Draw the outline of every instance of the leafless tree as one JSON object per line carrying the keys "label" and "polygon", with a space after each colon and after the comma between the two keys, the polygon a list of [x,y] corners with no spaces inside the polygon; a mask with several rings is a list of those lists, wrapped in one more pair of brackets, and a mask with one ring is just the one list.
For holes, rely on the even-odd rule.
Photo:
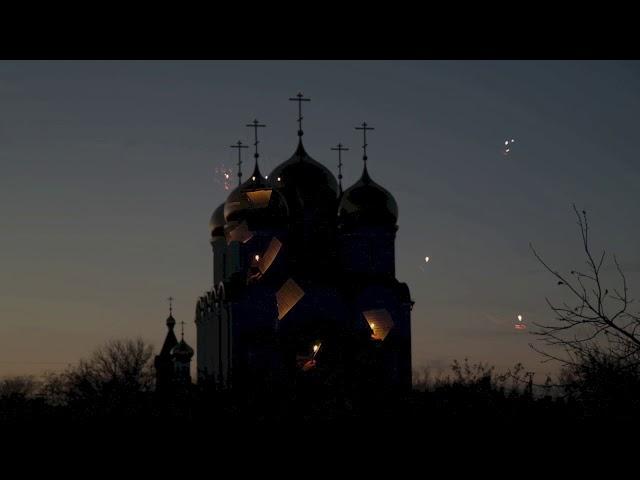
{"label": "leafless tree", "polygon": [[539,337],[543,346],[541,348],[531,345],[534,350],[540,353],[548,360],[558,360],[565,368],[582,368],[588,363],[613,363],[624,369],[636,369],[640,364],[640,315],[632,310],[633,300],[629,295],[627,280],[615,255],[611,256],[619,278],[619,285],[615,287],[605,286],[602,272],[606,257],[604,249],[598,256],[593,254],[590,243],[590,231],[586,210],[581,212],[573,205],[581,235],[582,247],[584,251],[586,268],[582,270],[573,270],[568,274],[564,274],[554,269],[545,262],[530,243],[530,247],[538,261],[556,278],[557,284],[563,287],[571,299],[556,305],[547,299],[547,303],[555,315],[555,323],[533,323],[537,329],[531,333]]}
{"label": "leafless tree", "polygon": [[77,365],[58,375],[53,375],[48,378],[44,389],[56,403],[60,403],[61,399],[67,402],[80,401],[100,401],[104,402],[124,400],[133,395],[149,392],[153,386],[153,369],[152,364],[153,348],[138,337],[133,340],[111,340],[101,347],[95,350],[89,358],[81,360]]}
{"label": "leafless tree", "polygon": [[20,375],[18,376],[7,377],[0,380],[0,398],[31,398],[36,394],[38,386],[33,376],[24,376]]}

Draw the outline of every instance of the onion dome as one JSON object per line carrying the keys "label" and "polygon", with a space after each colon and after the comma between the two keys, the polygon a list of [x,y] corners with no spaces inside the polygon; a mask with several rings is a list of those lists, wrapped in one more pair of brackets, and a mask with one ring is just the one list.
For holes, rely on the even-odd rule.
{"label": "onion dome", "polygon": [[288,217],[288,207],[284,196],[273,187],[261,174],[257,162],[254,171],[249,179],[231,192],[224,205],[224,219],[226,223],[247,221],[250,228],[276,226],[286,221]]}
{"label": "onion dome", "polygon": [[348,227],[357,226],[395,226],[398,218],[398,206],[392,195],[385,189],[370,178],[365,164],[362,176],[357,182],[346,190],[342,196],[338,209],[338,223]]}
{"label": "onion dome", "polygon": [[212,239],[214,237],[224,236],[224,227],[225,223],[224,212],[225,203],[222,203],[215,209],[212,215],[209,224],[209,228]]}
{"label": "onion dome", "polygon": [[166,320],[166,324],[169,329],[173,329],[176,323],[176,321],[172,315],[170,314]]}
{"label": "onion dome", "polygon": [[179,343],[173,347],[171,351],[171,355],[177,360],[183,362],[189,362],[194,354],[194,350],[182,339]]}
{"label": "onion dome", "polygon": [[300,211],[304,209],[318,207],[330,209],[334,208],[338,193],[338,184],[331,171],[308,155],[300,139],[297,149],[292,157],[275,168],[268,177],[271,184],[283,193],[288,203],[290,209]]}

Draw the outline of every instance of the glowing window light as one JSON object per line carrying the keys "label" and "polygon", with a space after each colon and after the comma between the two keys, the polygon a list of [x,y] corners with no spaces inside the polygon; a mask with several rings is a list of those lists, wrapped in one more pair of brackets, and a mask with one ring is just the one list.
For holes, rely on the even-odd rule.
{"label": "glowing window light", "polygon": [[305,293],[293,279],[289,278],[276,293],[276,299],[278,310],[278,320],[281,320],[299,301],[303,297]]}
{"label": "glowing window light", "polygon": [[363,315],[372,331],[371,338],[375,340],[384,340],[394,325],[394,323],[390,314],[387,309],[376,309],[372,310],[363,311]]}
{"label": "glowing window light", "polygon": [[268,207],[272,191],[271,189],[263,189],[254,191],[246,192],[246,195],[252,208],[263,208]]}
{"label": "glowing window light", "polygon": [[261,273],[265,273],[269,268],[275,260],[283,244],[274,236],[271,240],[269,245],[266,250],[262,256],[258,266]]}

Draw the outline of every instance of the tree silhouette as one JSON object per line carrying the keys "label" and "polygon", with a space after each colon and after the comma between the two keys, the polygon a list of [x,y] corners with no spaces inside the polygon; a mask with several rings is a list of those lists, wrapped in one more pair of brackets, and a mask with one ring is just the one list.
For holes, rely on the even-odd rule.
{"label": "tree silhouette", "polygon": [[606,357],[630,366],[638,366],[640,359],[640,316],[630,310],[633,301],[629,296],[626,278],[614,254],[613,259],[621,283],[620,288],[609,288],[604,285],[602,269],[606,256],[605,250],[599,257],[594,257],[589,241],[589,227],[586,211],[581,212],[573,205],[581,235],[582,245],[586,258],[586,271],[572,270],[569,276],[561,273],[551,267],[544,261],[530,243],[530,247],[538,261],[557,279],[557,284],[563,286],[573,299],[572,303],[564,302],[560,305],[552,304],[547,298],[547,303],[556,316],[556,322],[552,324],[533,323],[538,329],[532,333],[538,336],[546,347],[559,347],[563,356],[531,345],[533,349],[542,354],[548,359],[559,360],[564,366],[579,365],[585,359]]}

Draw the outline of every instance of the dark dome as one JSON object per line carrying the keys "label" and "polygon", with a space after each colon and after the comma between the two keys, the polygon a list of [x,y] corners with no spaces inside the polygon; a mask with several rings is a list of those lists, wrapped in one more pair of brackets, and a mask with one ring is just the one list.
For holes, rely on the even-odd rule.
{"label": "dark dome", "polygon": [[171,349],[171,355],[175,357],[179,360],[185,361],[189,361],[194,354],[194,350],[182,339],[179,343]]}
{"label": "dark dome", "polygon": [[284,194],[290,208],[302,209],[307,206],[319,205],[325,205],[330,208],[335,204],[338,192],[338,185],[336,179],[330,170],[309,156],[305,150],[300,140],[296,151],[292,157],[275,168],[269,176],[269,182]]}
{"label": "dark dome", "polygon": [[224,219],[226,223],[246,221],[254,226],[267,225],[280,222],[288,218],[288,208],[284,197],[261,175],[257,163],[253,173],[249,179],[230,193],[224,205]]}
{"label": "dark dome", "polygon": [[385,189],[370,178],[365,165],[362,177],[353,185],[346,190],[342,196],[338,209],[338,220],[340,224],[348,226],[360,225],[375,226],[387,226],[396,225],[398,217],[398,206],[392,195]]}
{"label": "dark dome", "polygon": [[166,320],[166,325],[171,328],[175,327],[176,321],[172,315],[170,315]]}
{"label": "dark dome", "polygon": [[211,217],[209,224],[209,228],[211,237],[224,236],[224,227],[225,223],[224,212],[225,203],[222,203],[215,209]]}

